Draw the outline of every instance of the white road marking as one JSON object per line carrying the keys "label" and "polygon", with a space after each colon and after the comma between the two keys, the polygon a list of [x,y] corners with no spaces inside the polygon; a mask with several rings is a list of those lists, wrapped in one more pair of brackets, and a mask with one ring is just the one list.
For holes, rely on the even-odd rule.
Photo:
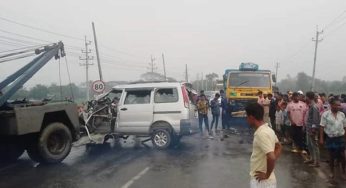
{"label": "white road marking", "polygon": [[131,178],[128,182],[121,187],[122,188],[129,188],[135,181],[139,179],[145,174],[149,171],[150,167],[147,167],[144,169],[139,173],[135,176]]}

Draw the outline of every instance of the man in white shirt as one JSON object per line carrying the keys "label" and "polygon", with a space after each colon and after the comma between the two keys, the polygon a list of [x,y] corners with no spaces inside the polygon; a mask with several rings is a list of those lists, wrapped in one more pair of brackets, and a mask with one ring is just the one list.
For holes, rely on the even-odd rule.
{"label": "man in white shirt", "polygon": [[279,157],[281,153],[282,148],[277,137],[274,132],[263,119],[264,113],[263,106],[257,103],[252,103],[247,106],[245,110],[247,114],[247,121],[250,126],[255,129],[253,144],[253,150],[250,161],[250,169],[251,183],[250,181],[251,188],[276,188],[277,184],[276,179],[274,172],[275,162]]}

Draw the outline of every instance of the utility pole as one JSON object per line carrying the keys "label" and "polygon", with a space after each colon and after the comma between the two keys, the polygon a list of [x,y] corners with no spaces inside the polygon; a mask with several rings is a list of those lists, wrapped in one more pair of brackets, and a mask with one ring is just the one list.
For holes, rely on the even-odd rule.
{"label": "utility pole", "polygon": [[94,22],[92,22],[92,26],[94,39],[95,48],[96,52],[96,56],[98,65],[99,75],[101,81],[103,81],[102,71],[100,62],[100,58],[98,48],[96,33],[95,29]]}
{"label": "utility pole", "polygon": [[278,73],[279,63],[277,62],[275,67],[276,67],[275,77],[276,81],[275,83],[275,87],[277,87],[278,79]]}
{"label": "utility pole", "polygon": [[185,70],[185,80],[188,84],[189,81],[188,76],[188,68],[186,63]]}
{"label": "utility pole", "polygon": [[153,58],[153,56],[151,56],[151,62],[149,64],[149,69],[151,73],[155,73],[154,72],[157,68],[154,62],[154,61],[157,59]]}
{"label": "utility pole", "polygon": [[199,73],[197,73],[196,78],[196,88],[198,92],[199,90],[199,85],[200,87],[199,80]]}
{"label": "utility pole", "polygon": [[324,33],[323,32],[323,30],[321,31],[318,30],[318,26],[317,25],[316,33],[316,37],[314,40],[314,38],[312,39],[315,43],[314,61],[313,67],[312,82],[311,87],[311,91],[314,91],[315,87],[315,73],[316,69],[317,53],[319,41],[320,42],[324,39],[319,39],[320,34]]}
{"label": "utility pole", "polygon": [[166,71],[165,60],[163,52],[162,55],[163,65],[164,77],[165,81],[169,81],[167,79]]}
{"label": "utility pole", "polygon": [[202,75],[201,79],[202,77],[202,89],[200,90],[204,90],[204,86],[205,86],[204,82],[204,78],[203,73],[201,73]]}
{"label": "utility pole", "polygon": [[86,100],[89,101],[90,99],[90,90],[89,79],[88,70],[90,65],[93,65],[93,63],[89,63],[89,60],[93,60],[93,57],[91,57],[87,54],[91,53],[91,50],[89,49],[88,48],[89,45],[91,45],[91,41],[87,41],[87,37],[85,35],[85,50],[82,49],[82,53],[86,54],[85,55],[85,57],[80,57],[80,60],[85,60],[85,63],[80,64],[81,66],[85,66],[86,70]]}

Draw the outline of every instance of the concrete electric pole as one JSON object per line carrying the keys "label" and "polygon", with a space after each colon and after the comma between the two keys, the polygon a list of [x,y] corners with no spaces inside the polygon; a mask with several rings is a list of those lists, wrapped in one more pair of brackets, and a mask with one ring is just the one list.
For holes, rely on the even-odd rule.
{"label": "concrete electric pole", "polygon": [[91,50],[89,49],[88,48],[89,45],[91,45],[91,41],[87,41],[86,35],[85,38],[85,49],[81,52],[85,54],[85,57],[80,57],[80,60],[85,60],[85,63],[82,63],[79,65],[84,66],[85,66],[86,70],[86,100],[89,101],[90,99],[90,90],[89,79],[88,70],[90,65],[93,65],[93,63],[89,63],[89,60],[93,60],[93,57],[91,57],[90,58],[89,53],[91,53]]}
{"label": "concrete electric pole", "polygon": [[276,69],[275,76],[276,82],[275,83],[275,87],[277,87],[278,79],[278,75],[279,63],[277,62],[275,67]]}
{"label": "concrete electric pole", "polygon": [[164,54],[162,53],[163,67],[164,75],[164,76],[165,81],[169,81],[167,79],[166,71],[166,68]]}
{"label": "concrete electric pole", "polygon": [[311,91],[314,91],[315,87],[315,77],[316,67],[317,55],[318,45],[320,41],[321,43],[322,39],[319,39],[320,34],[324,33],[322,32],[324,31],[319,31],[318,29],[318,25],[317,27],[316,33],[316,37],[314,40],[314,38],[312,39],[315,43],[314,61],[313,67],[312,82],[311,87]]}
{"label": "concrete electric pole", "polygon": [[95,48],[96,52],[96,56],[98,65],[99,75],[101,81],[103,81],[102,71],[101,66],[99,53],[97,40],[96,33],[95,29],[94,22],[92,22],[92,26],[94,39]]}

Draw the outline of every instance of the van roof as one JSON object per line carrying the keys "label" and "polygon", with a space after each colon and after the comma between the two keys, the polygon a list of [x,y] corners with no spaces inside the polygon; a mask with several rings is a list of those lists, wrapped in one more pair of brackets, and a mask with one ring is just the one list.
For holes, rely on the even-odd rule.
{"label": "van roof", "polygon": [[176,82],[152,82],[148,83],[138,83],[122,85],[118,85],[113,87],[113,89],[118,89],[135,88],[146,88],[163,87],[178,87],[182,85],[182,83]]}

